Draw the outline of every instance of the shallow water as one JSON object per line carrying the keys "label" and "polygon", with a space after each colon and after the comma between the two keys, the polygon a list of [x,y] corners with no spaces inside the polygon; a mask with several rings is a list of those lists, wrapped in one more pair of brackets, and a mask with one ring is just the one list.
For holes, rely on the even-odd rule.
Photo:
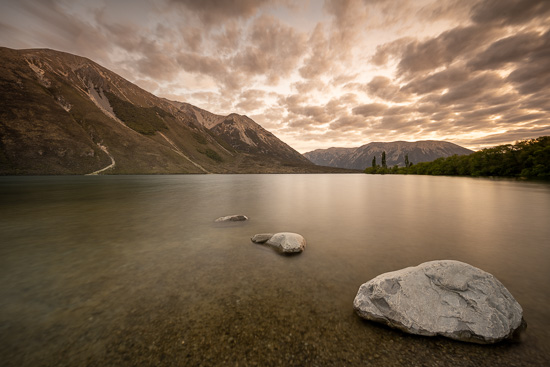
{"label": "shallow water", "polygon": [[[0,181],[0,361],[7,366],[208,365],[292,365],[325,366],[333,365],[414,366],[550,366],[550,184],[501,180],[415,176],[379,176],[359,175],[242,175],[47,177],[2,177]],[[528,326],[520,342],[506,342],[491,346],[468,344],[445,339],[412,336],[357,318],[351,304],[360,285],[379,274],[437,259],[452,259],[466,262],[494,274],[522,305]],[[287,231],[301,233],[309,242],[303,254],[288,257],[248,240],[255,233]],[[231,214],[247,214],[250,221],[215,225],[214,218]]]}

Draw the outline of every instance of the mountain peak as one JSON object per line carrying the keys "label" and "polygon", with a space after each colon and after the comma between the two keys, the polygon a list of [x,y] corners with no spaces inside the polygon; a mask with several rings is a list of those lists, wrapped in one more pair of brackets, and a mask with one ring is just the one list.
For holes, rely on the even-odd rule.
{"label": "mountain peak", "polygon": [[311,162],[248,117],[233,113],[226,116],[214,114],[184,102],[176,102],[156,97],[113,72],[86,58],[48,49],[18,50],[0,47],[0,90],[2,122],[0,126],[0,174],[36,174],[131,173],[296,172],[320,171]]}
{"label": "mountain peak", "polygon": [[472,153],[472,151],[449,142],[433,140],[424,140],[413,142],[402,141],[386,142],[373,142],[354,148],[338,148],[318,149],[304,154],[304,156],[314,163],[319,165],[352,169],[364,169],[371,166],[373,157],[377,157],[375,158],[380,165],[382,152],[386,152],[386,160],[388,166],[396,165],[401,166],[405,166],[405,156],[408,156],[410,162],[416,163],[434,160],[441,157],[445,157],[453,155],[463,155]]}

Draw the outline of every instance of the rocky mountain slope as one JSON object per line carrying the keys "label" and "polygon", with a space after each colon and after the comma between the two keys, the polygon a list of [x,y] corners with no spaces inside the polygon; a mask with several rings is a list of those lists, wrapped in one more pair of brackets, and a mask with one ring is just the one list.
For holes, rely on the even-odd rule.
{"label": "rocky mountain slope", "polygon": [[275,154],[287,164],[302,164],[309,165],[311,162],[292,148],[246,116],[240,115],[234,113],[227,116],[217,115],[186,103],[170,102],[182,111],[192,115],[199,123],[239,151],[258,156],[268,156]]}
{"label": "rocky mountain slope", "polygon": [[214,173],[285,172],[322,172],[327,170],[315,166],[300,154],[247,117],[238,115],[220,116],[185,103],[170,101],[156,97],[89,59],[53,50],[16,50],[0,47],[0,174],[63,174]]}
{"label": "rocky mountain slope", "polygon": [[449,142],[428,140],[428,141],[407,142],[403,141],[389,142],[373,142],[357,148],[336,148],[320,149],[305,153],[304,156],[317,165],[354,169],[364,169],[371,166],[373,157],[376,157],[376,163],[380,166],[382,153],[386,151],[386,161],[388,168],[396,165],[401,166],[405,166],[405,156],[408,155],[409,161],[415,163],[431,161],[441,157],[445,157],[455,155],[463,155],[472,153],[473,151]]}

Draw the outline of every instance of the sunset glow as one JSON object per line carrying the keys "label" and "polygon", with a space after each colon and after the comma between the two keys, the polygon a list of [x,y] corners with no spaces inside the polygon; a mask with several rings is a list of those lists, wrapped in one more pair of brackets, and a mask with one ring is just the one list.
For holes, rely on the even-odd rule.
{"label": "sunset glow", "polygon": [[473,149],[550,134],[550,2],[542,0],[351,0],[302,1],[282,0],[195,1],[191,0],[121,1],[8,0],[1,2],[0,23],[0,46],[15,48],[49,48],[88,57],[159,97],[186,102],[218,114],[237,113],[247,115],[300,152],[335,146],[352,147],[375,141],[416,140],[445,140]]}

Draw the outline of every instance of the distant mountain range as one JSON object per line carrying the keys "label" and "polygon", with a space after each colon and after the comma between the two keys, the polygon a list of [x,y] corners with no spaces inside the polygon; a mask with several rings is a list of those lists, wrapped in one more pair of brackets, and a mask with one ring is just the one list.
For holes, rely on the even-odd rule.
{"label": "distant mountain range", "polygon": [[415,163],[431,161],[441,157],[446,157],[454,155],[465,155],[474,152],[470,150],[449,142],[426,140],[428,141],[407,142],[403,141],[389,142],[373,142],[357,148],[336,148],[320,149],[305,153],[304,154],[310,161],[318,165],[351,169],[364,169],[371,166],[373,157],[376,157],[377,165],[381,164],[382,153],[386,151],[386,161],[388,168],[396,165],[401,166],[405,166],[405,156],[408,155],[409,161]]}
{"label": "distant mountain range", "polygon": [[317,167],[299,153],[248,117],[235,114],[224,116],[216,115],[189,104],[158,98],[89,59],[53,50],[16,50],[0,47],[0,174],[90,174],[213,173],[325,172],[336,170]]}

